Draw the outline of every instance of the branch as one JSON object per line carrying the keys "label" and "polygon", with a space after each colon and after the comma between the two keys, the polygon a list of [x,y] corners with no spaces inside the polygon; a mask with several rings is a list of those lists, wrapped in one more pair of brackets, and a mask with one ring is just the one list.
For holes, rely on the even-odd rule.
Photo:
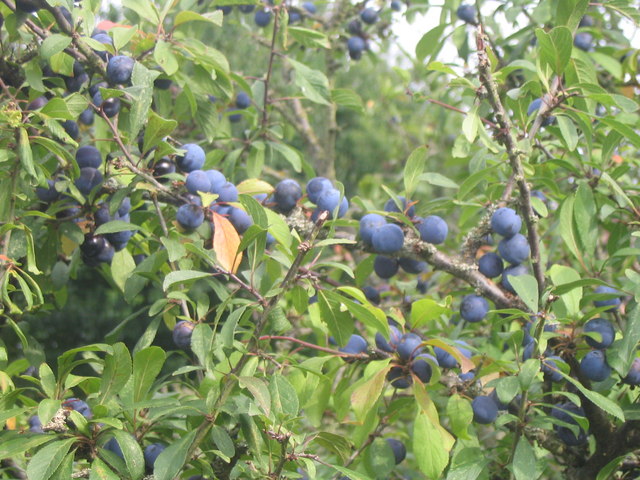
{"label": "branch", "polygon": [[525,223],[527,227],[528,239],[531,250],[531,257],[534,275],[538,284],[539,294],[541,295],[545,288],[545,279],[542,266],[540,262],[540,240],[535,226],[537,219],[531,204],[530,188],[527,182],[522,164],[525,159],[525,154],[517,147],[517,139],[515,135],[508,115],[501,101],[497,86],[492,74],[490,62],[485,47],[485,37],[480,27],[477,33],[478,55],[480,81],[486,90],[489,101],[494,111],[497,122],[500,127],[500,137],[505,148],[520,194]]}

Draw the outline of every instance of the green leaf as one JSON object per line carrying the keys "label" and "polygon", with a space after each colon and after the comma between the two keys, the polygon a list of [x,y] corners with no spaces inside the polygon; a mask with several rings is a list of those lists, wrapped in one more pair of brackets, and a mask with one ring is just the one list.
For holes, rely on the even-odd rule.
{"label": "green leaf", "polygon": [[409,156],[405,164],[403,176],[406,195],[409,199],[412,195],[420,182],[420,177],[424,171],[427,157],[427,146],[420,146],[414,150]]}
{"label": "green leaf", "polygon": [[357,419],[362,422],[378,400],[382,392],[387,372],[389,371],[388,361],[373,362],[369,367],[378,370],[354,390],[350,397],[352,407]]}
{"label": "green leaf", "polygon": [[440,39],[447,25],[448,24],[442,23],[425,33],[416,45],[416,57],[419,62],[424,62],[427,56],[431,55],[437,48]]}
{"label": "green leaf", "polygon": [[132,371],[132,360],[128,349],[125,344],[119,342],[113,345],[113,353],[105,356],[99,395],[97,398],[98,403],[103,404],[108,400],[115,395],[125,386],[131,375]]}
{"label": "green leaf", "polygon": [[[583,261],[580,249],[577,244],[574,230],[573,213],[575,198],[574,196],[567,196],[561,206],[558,227],[562,238],[570,252],[583,264]],[[511,276],[510,279],[515,277]]]}
{"label": "green leaf", "polygon": [[333,102],[340,106],[354,110],[360,112],[364,110],[362,98],[354,91],[350,89],[341,88],[331,90],[331,98]]}
{"label": "green leaf", "polygon": [[19,141],[18,154],[19,154],[21,163],[26,172],[32,177],[37,180],[38,176],[35,169],[32,152],[30,144],[28,132],[25,128],[19,128]]}
{"label": "green leaf", "polygon": [[130,108],[129,121],[129,137],[135,139],[146,121],[151,106],[153,95],[154,81],[160,72],[148,70],[141,62],[135,62],[131,78],[132,86],[126,90],[132,96],[133,100]]}
{"label": "green leaf", "polygon": [[269,384],[269,391],[271,398],[271,404],[272,410],[276,413],[282,414],[286,417],[294,417],[298,414],[299,404],[299,400],[296,392],[292,385],[283,375],[276,374],[271,377]]}
{"label": "green leaf", "polygon": [[39,450],[30,460],[26,470],[27,475],[30,480],[47,480],[53,477],[54,473],[62,463],[65,457],[76,440],[74,437],[67,439],[53,442]]}
{"label": "green leaf", "polygon": [[172,480],[177,477],[182,468],[188,459],[187,456],[191,446],[199,430],[193,429],[182,435],[178,440],[167,447],[157,458],[154,464],[154,476],[155,480]]}
{"label": "green leaf", "polygon": [[263,379],[252,377],[239,377],[238,382],[241,387],[248,389],[267,417],[271,417],[271,397],[270,390]]}
{"label": "green leaf", "polygon": [[416,328],[424,326],[433,321],[438,319],[443,315],[450,314],[451,312],[446,300],[444,304],[437,303],[434,299],[429,298],[424,298],[411,303],[411,322],[412,328]]}
{"label": "green leaf", "polygon": [[155,46],[153,55],[155,60],[167,75],[173,75],[178,71],[179,67],[178,61],[171,48],[171,44],[158,39]]}
{"label": "green leaf", "polygon": [[447,403],[447,415],[450,419],[451,429],[452,433],[458,438],[467,439],[471,438],[468,433],[468,427],[472,424],[473,416],[473,410],[469,401],[454,393],[449,399]]}
{"label": "green leaf", "polygon": [[427,172],[419,175],[419,180],[427,183],[445,188],[458,189],[459,187],[455,182],[443,175],[439,173],[435,172]]}
{"label": "green leaf", "polygon": [[296,26],[289,26],[287,30],[288,34],[299,43],[305,46],[312,47],[317,47],[329,49],[331,45],[326,35],[320,31]]}
{"label": "green leaf", "polygon": [[587,182],[581,182],[578,187],[575,193],[575,200],[573,208],[574,220],[579,242],[582,247],[582,255],[586,258],[593,258],[598,238],[597,213],[597,208],[592,190]]}
{"label": "green leaf", "polygon": [[179,12],[176,16],[174,22],[174,27],[177,27],[183,24],[190,22],[199,21],[211,23],[217,26],[223,26],[223,12],[220,10],[215,10],[211,12],[208,12],[201,14],[191,11],[184,10]]}
{"label": "green leaf", "polygon": [[512,467],[512,470],[516,480],[534,480],[538,478],[539,474],[537,470],[537,463],[535,453],[525,436],[521,436],[518,441],[514,455]]}
{"label": "green leaf", "polygon": [[99,458],[95,458],[91,464],[91,470],[89,480],[119,480],[121,477],[117,474],[105,463]]}
{"label": "green leaf", "polygon": [[165,278],[163,282],[163,290],[166,291],[172,286],[177,283],[182,283],[212,276],[210,273],[198,271],[190,270],[180,270],[178,271],[170,272]]}
{"label": "green leaf", "polygon": [[59,34],[54,33],[46,37],[42,43],[40,49],[41,57],[46,60],[50,59],[54,55],[61,52],[71,44],[72,40],[71,38],[65,35]]}
{"label": "green leaf", "polygon": [[327,290],[318,290],[318,303],[320,311],[320,316],[322,320],[328,327],[338,345],[342,346],[346,345],[353,330],[353,326],[354,322],[348,312],[341,311],[340,302],[340,297],[336,294]]}
{"label": "green leaf", "polygon": [[548,33],[540,28],[536,29],[535,33],[538,40],[540,55],[541,60],[552,68],[556,74],[561,75],[564,71],[570,61],[573,45],[573,39],[572,32],[566,27],[560,26],[553,29]]}
{"label": "green leaf", "polygon": [[466,138],[469,143],[473,142],[478,134],[478,130],[480,126],[480,119],[478,115],[478,105],[474,105],[470,111],[465,115],[462,125],[462,131]]}
{"label": "green leaf", "polygon": [[133,402],[140,402],[146,398],[155,379],[160,372],[165,361],[165,353],[160,347],[153,346],[143,349],[137,352],[134,357],[133,364]]}
{"label": "green leaf", "polygon": [[132,435],[128,432],[120,430],[113,430],[113,435],[121,449],[128,472],[133,480],[137,480],[143,477],[145,472],[145,463],[142,450],[140,446]]}
{"label": "green leaf", "polygon": [[622,340],[615,344],[615,351],[618,362],[614,362],[614,356],[607,354],[611,357],[611,362],[621,376],[626,376],[635,357],[636,348],[640,339],[640,307],[636,304],[628,313]]}
{"label": "green leaf", "polygon": [[441,434],[439,430],[433,423],[427,414],[420,410],[415,419],[413,433],[413,451],[420,471],[428,477],[434,479],[440,478],[442,473],[449,462],[449,454],[443,443]]}
{"label": "green leaf", "polygon": [[295,84],[301,89],[304,96],[313,102],[326,105],[330,105],[330,92],[328,79],[321,71],[312,69],[302,63],[289,58],[288,60],[295,72]]}
{"label": "green leaf", "polygon": [[387,478],[395,466],[395,457],[392,449],[390,445],[385,439],[377,438],[371,444],[365,451],[364,460],[367,470],[375,478]]}
{"label": "green leaf", "polygon": [[538,304],[539,294],[537,281],[532,275],[520,275],[518,276],[510,276],[509,281],[513,287],[516,293],[533,313],[538,312]]}
{"label": "green leaf", "polygon": [[235,446],[234,442],[229,435],[226,430],[218,425],[213,425],[211,432],[211,437],[213,441],[219,450],[225,455],[230,458],[234,457],[235,453]]}
{"label": "green leaf", "polygon": [[43,390],[48,397],[52,399],[56,397],[56,381],[55,376],[51,368],[46,363],[42,363],[39,368],[39,372],[40,382]]}
{"label": "green leaf", "polygon": [[568,117],[564,115],[557,115],[556,118],[560,131],[569,151],[574,151],[577,147],[579,138],[577,130],[572,120]]}
{"label": "green leaf", "polygon": [[269,145],[276,151],[281,154],[284,159],[293,167],[296,172],[300,172],[302,163],[301,154],[297,151],[291,147],[283,143],[273,142],[268,142]]}
{"label": "green leaf", "polygon": [[598,393],[587,389],[578,381],[563,372],[559,368],[557,370],[562,376],[566,380],[572,384],[588,399],[606,413],[608,413],[614,416],[623,422],[625,421],[624,413],[621,407],[617,403]]}
{"label": "green leaf", "polygon": [[131,276],[136,267],[135,262],[131,254],[126,248],[115,253],[110,266],[113,280],[120,290],[121,292],[125,293],[125,286],[127,281]]}
{"label": "green leaf", "polygon": [[167,136],[170,135],[177,126],[177,122],[174,120],[164,118],[152,111],[149,112],[149,117],[144,134],[144,143],[143,148],[144,152],[148,152],[153,147],[157,146],[158,142]]}

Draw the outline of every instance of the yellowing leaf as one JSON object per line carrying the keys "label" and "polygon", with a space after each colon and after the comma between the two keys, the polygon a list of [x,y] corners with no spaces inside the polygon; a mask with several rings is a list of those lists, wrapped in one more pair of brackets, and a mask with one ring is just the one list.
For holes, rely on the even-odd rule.
{"label": "yellowing leaf", "polygon": [[213,217],[214,226],[213,249],[216,254],[217,261],[223,269],[235,273],[242,259],[242,252],[238,252],[238,247],[240,243],[240,237],[235,229],[228,219],[214,212]]}
{"label": "yellowing leaf", "polygon": [[352,407],[359,421],[363,421],[370,410],[377,401],[382,391],[386,375],[389,369],[388,362],[383,362],[383,368],[375,374],[364,383],[354,390],[351,396]]}
{"label": "yellowing leaf", "polygon": [[273,186],[266,182],[255,178],[251,178],[241,182],[237,185],[237,189],[240,194],[244,194],[253,195],[261,193],[265,193],[270,194],[274,190]]}
{"label": "yellowing leaf", "polygon": [[438,339],[431,339],[425,342],[428,345],[436,346],[444,350],[450,354],[460,363],[462,372],[466,373],[474,369],[475,367],[474,363],[469,359],[460,353],[459,349],[448,344]]}

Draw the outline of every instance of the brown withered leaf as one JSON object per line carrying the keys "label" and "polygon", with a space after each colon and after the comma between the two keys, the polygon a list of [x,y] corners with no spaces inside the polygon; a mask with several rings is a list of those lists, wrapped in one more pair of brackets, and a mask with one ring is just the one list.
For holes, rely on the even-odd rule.
{"label": "brown withered leaf", "polygon": [[236,230],[227,218],[217,213],[213,212],[214,233],[213,238],[213,249],[216,254],[217,261],[223,269],[235,273],[242,259],[242,252],[238,252],[238,247],[240,243],[240,238]]}

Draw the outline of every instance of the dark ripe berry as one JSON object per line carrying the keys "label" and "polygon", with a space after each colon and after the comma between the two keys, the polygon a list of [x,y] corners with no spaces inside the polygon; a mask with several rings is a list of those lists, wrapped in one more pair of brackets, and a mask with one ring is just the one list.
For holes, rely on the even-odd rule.
{"label": "dark ripe berry", "polygon": [[166,446],[161,443],[155,443],[147,446],[144,450],[143,455],[146,467],[149,472],[153,471],[154,464],[158,456],[165,450]]}
{"label": "dark ripe berry", "polygon": [[360,14],[360,19],[365,23],[370,25],[376,23],[378,20],[378,14],[375,8],[368,7],[364,9],[363,9]]}
{"label": "dark ripe berry", "polygon": [[401,338],[402,338],[402,334],[395,326],[391,325],[389,327],[389,341],[387,341],[383,335],[379,332],[376,333],[375,338],[376,346],[380,349],[389,353],[394,353]]}
{"label": "dark ripe berry", "polygon": [[374,250],[378,253],[389,254],[394,253],[402,249],[404,242],[404,234],[401,228],[395,224],[386,224],[377,229],[372,236],[372,245]]}
{"label": "dark ripe berry", "polygon": [[289,10],[289,17],[288,24],[294,24],[301,21],[302,20],[302,16],[299,12],[291,10]]}
{"label": "dark ripe berry", "polygon": [[271,19],[271,12],[267,10],[259,10],[255,13],[254,20],[257,26],[261,27],[265,27],[270,23]]}
{"label": "dark ripe berry", "polygon": [[192,230],[197,228],[203,223],[204,219],[204,213],[201,207],[197,205],[191,204],[185,204],[178,208],[176,215],[176,219],[180,225],[184,228],[188,230]]}
{"label": "dark ripe berry", "polygon": [[62,407],[71,409],[76,411],[82,414],[86,419],[91,419],[93,415],[91,410],[88,404],[84,401],[77,398],[70,398],[62,402]]}
{"label": "dark ripe berry", "polygon": [[299,184],[295,180],[289,179],[285,179],[278,183],[273,194],[273,200],[275,201],[277,209],[286,214],[295,208],[297,202],[302,196],[302,190]]}
{"label": "dark ripe berry", "polygon": [[554,382],[558,382],[562,381],[563,377],[559,371],[558,362],[563,362],[562,358],[555,356],[551,356],[542,360],[541,369],[546,378],[548,378]]}
{"label": "dark ripe berry", "polygon": [[89,108],[85,109],[80,115],[78,119],[79,123],[81,123],[86,126],[91,126],[94,122],[94,111],[90,106]]}
{"label": "dark ripe berry", "polygon": [[368,301],[374,304],[379,304],[381,300],[380,293],[375,287],[370,286],[366,286],[362,288],[362,289],[365,296]]}
{"label": "dark ripe berry", "polygon": [[218,6],[217,5],[216,10],[220,10],[222,11],[224,16],[225,16],[229,15],[232,11],[232,6]]}
{"label": "dark ripe berry", "polygon": [[104,444],[104,448],[114,453],[124,460],[124,456],[120,447],[118,443],[115,438],[111,438],[109,441]]}
{"label": "dark ripe berry", "polygon": [[332,182],[328,179],[324,177],[316,177],[307,182],[306,187],[306,192],[309,199],[312,203],[317,204],[318,198],[321,194],[323,190],[333,188]]}
{"label": "dark ripe berry", "polygon": [[81,252],[85,255],[92,257],[97,256],[104,247],[106,242],[105,238],[99,235],[86,234],[83,242],[80,246]]}
{"label": "dark ripe berry", "polygon": [[128,84],[130,83],[135,61],[133,58],[122,55],[118,55],[110,58],[107,65],[106,72],[107,81],[112,84]]}
{"label": "dark ripe berry", "polygon": [[61,123],[61,124],[66,133],[74,140],[77,140],[79,137],[79,128],[78,124],[74,121],[70,120],[66,120],[62,122]]}
{"label": "dark ripe berry", "polygon": [[393,452],[396,465],[400,463],[405,459],[406,455],[406,449],[404,445],[401,441],[392,438],[388,438],[387,441]]}
{"label": "dark ripe berry", "polygon": [[610,312],[615,311],[621,305],[620,292],[613,288],[606,286],[600,286],[596,288],[594,293],[598,294],[617,295],[617,298],[610,298],[602,300],[595,300],[593,304],[597,307],[610,307],[605,311]]}
{"label": "dark ripe berry", "polygon": [[401,338],[397,345],[396,350],[399,356],[401,361],[406,362],[421,353],[422,349],[421,342],[422,344],[422,338],[416,334],[412,333],[405,333]]}
{"label": "dark ripe berry", "polygon": [[40,109],[41,108],[45,105],[47,104],[48,100],[45,96],[41,96],[39,97],[38,97],[32,101],[27,105],[27,110],[31,111]]}
{"label": "dark ripe berry", "polygon": [[362,32],[362,23],[357,19],[350,21],[347,27],[348,32],[353,35],[360,35]]}
{"label": "dark ripe berry", "polygon": [[580,366],[580,370],[584,376],[593,381],[603,381],[611,376],[611,369],[607,363],[605,353],[600,350],[593,350],[586,354],[581,361]]}
{"label": "dark ripe berry", "polygon": [[[111,37],[105,32],[103,33],[98,33],[94,34],[91,38],[103,44],[109,45],[113,46],[113,41]],[[107,61],[111,57],[110,53],[104,50],[100,51],[94,50],[97,54],[97,55],[101,57],[103,61]]]}
{"label": "dark ripe berry", "polygon": [[476,17],[476,10],[474,6],[466,4],[461,4],[458,8],[456,12],[457,17],[466,23],[473,25],[477,24]]}
{"label": "dark ripe berry", "polygon": [[181,148],[181,150],[185,150],[185,154],[176,156],[177,167],[182,171],[187,172],[202,169],[206,156],[204,151],[198,144],[184,144]]}
{"label": "dark ripe berry", "polygon": [[386,378],[391,384],[394,388],[403,389],[409,388],[413,382],[411,375],[407,373],[403,367],[399,366],[393,366],[388,372]]}
{"label": "dark ripe berry", "polygon": [[89,195],[93,189],[100,185],[103,181],[103,177],[100,171],[95,168],[91,167],[85,167],[80,169],[80,176],[76,179],[75,184],[76,188],[84,195]]}
{"label": "dark ripe berry", "polygon": [[44,433],[43,429],[42,428],[42,424],[38,416],[34,415],[28,419],[29,430],[33,433]]}
{"label": "dark ripe berry", "polygon": [[248,108],[251,104],[251,100],[249,96],[246,92],[241,92],[237,94],[235,102],[236,107],[240,109],[244,109]]}
{"label": "dark ripe berry", "polygon": [[428,354],[421,354],[416,356],[411,365],[411,369],[415,375],[419,378],[421,382],[425,384],[429,382],[432,376],[432,365],[426,360],[428,359],[432,360],[434,364],[438,364],[437,359]]}
{"label": "dark ripe berry", "polygon": [[228,218],[238,233],[243,234],[253,223],[251,217],[243,210],[239,208],[232,207]]}
{"label": "dark ripe berry", "polygon": [[205,171],[199,170],[193,170],[189,172],[186,178],[185,185],[186,189],[192,194],[196,194],[199,192],[211,192],[211,183],[209,177]]}
{"label": "dark ripe berry", "polygon": [[402,269],[406,272],[412,274],[419,274],[427,270],[427,264],[426,262],[413,259],[411,258],[403,257],[399,259],[399,264]]}
{"label": "dark ripe berry", "polygon": [[317,9],[316,5],[313,2],[307,1],[302,4],[302,8],[312,15],[316,13],[317,13]]}
{"label": "dark ripe berry", "polygon": [[219,190],[218,193],[219,197],[216,201],[225,203],[234,202],[238,201],[238,191],[236,186],[232,183],[227,181]]}
{"label": "dark ripe berry", "polygon": [[487,300],[480,296],[474,295],[466,295],[463,299],[460,306],[460,313],[462,318],[467,321],[473,323],[482,321],[488,312],[489,306]]}
{"label": "dark ripe berry", "polygon": [[402,2],[399,0],[392,0],[390,6],[393,11],[401,11],[402,9]]}
{"label": "dark ripe berry", "polygon": [[398,271],[399,267],[399,263],[397,259],[384,256],[380,255],[377,255],[374,261],[374,270],[377,275],[381,278],[386,279],[393,277]]}
{"label": "dark ripe berry", "polygon": [[362,37],[358,36],[353,36],[348,39],[347,43],[347,47],[350,58],[354,60],[359,60],[362,56],[363,51],[365,51],[367,47],[366,41]]}
{"label": "dark ripe berry", "polygon": [[106,116],[110,118],[114,117],[120,110],[121,103],[119,98],[114,97],[103,100],[101,93],[98,91],[93,97],[92,101],[95,106],[101,108]]}
{"label": "dark ripe berry", "polygon": [[[579,416],[584,417],[585,415],[583,410],[572,403],[568,402],[554,406],[551,411],[551,416],[563,422],[573,425],[578,425],[578,423],[573,416]],[[554,429],[561,441],[570,446],[577,446],[586,443],[587,439],[587,434],[580,426],[577,438],[573,430],[568,427],[554,424]]]}
{"label": "dark ripe berry", "polygon": [[175,345],[179,348],[185,350],[189,350],[191,343],[191,338],[195,324],[189,321],[180,321],[175,324],[172,334],[172,337]]}
{"label": "dark ripe berry", "polygon": [[629,371],[625,377],[623,378],[623,382],[634,386],[640,385],[640,358],[635,358],[633,361]]}
{"label": "dark ripe berry", "polygon": [[594,26],[594,18],[588,15],[584,15],[581,19],[579,23],[578,27],[590,27]]}
{"label": "dark ripe berry", "polygon": [[55,187],[55,182],[52,180],[47,180],[47,188],[41,187],[37,187],[35,191],[37,196],[40,201],[47,203],[53,202],[59,198],[60,194]]}
{"label": "dark ripe berry", "polygon": [[[381,227],[387,224],[386,219],[382,215],[371,213],[363,216],[360,220],[359,225],[360,231],[360,235],[362,239],[366,244],[371,245],[372,243],[372,237],[375,231]],[[309,190],[308,186],[307,188],[308,192]]]}
{"label": "dark ripe berry", "polygon": [[515,290],[509,281],[509,277],[523,275],[528,273],[528,268],[524,265],[520,264],[518,265],[513,265],[505,268],[502,275],[501,284],[506,290],[514,294],[515,294]]}
{"label": "dark ripe berry", "polygon": [[593,37],[590,33],[586,32],[580,32],[575,34],[574,41],[574,46],[581,50],[587,52],[591,49],[593,42]]}
{"label": "dark ripe berry", "polygon": [[[455,357],[449,353],[445,350],[439,347],[434,347],[434,352],[439,365],[443,368],[455,368],[458,362]],[[470,358],[472,355],[470,350],[463,347],[468,345],[465,341],[457,340],[453,343],[457,344],[455,346],[464,357]]]}
{"label": "dark ripe berry", "polygon": [[481,395],[474,398],[472,402],[473,415],[473,419],[476,423],[485,424],[490,424],[496,420],[498,413],[498,408],[494,401],[488,396]]}
{"label": "dark ripe berry", "polygon": [[421,240],[433,244],[441,244],[446,240],[448,233],[448,227],[446,222],[441,217],[433,215],[425,218],[417,222],[416,226],[420,234]]}
{"label": "dark ripe berry", "polygon": [[[154,177],[159,177],[176,172],[176,166],[168,157],[164,157],[155,164],[153,168],[153,173]],[[169,180],[161,178],[157,180],[162,183]]]}
{"label": "dark ripe berry", "polygon": [[317,207],[318,205],[319,210],[333,212],[337,208],[340,203],[341,199],[340,195],[340,191],[334,188],[331,188],[322,190],[318,196]]}
{"label": "dark ripe berry", "polygon": [[585,325],[583,331],[586,333],[597,333],[601,335],[601,340],[597,340],[589,336],[586,336],[586,342],[591,346],[598,349],[606,349],[612,344],[615,338],[615,331],[613,325],[608,320],[601,318],[595,318],[588,321]]}
{"label": "dark ripe berry", "polygon": [[16,0],[15,5],[17,10],[27,13],[33,13],[40,9],[43,5],[41,0]]}
{"label": "dark ripe berry", "polygon": [[503,271],[504,267],[502,259],[494,252],[486,252],[478,261],[478,270],[484,275],[489,278],[494,278],[500,275]]}
{"label": "dark ripe berry", "polygon": [[64,77],[64,80],[67,91],[71,93],[80,91],[83,85],[89,81],[89,77],[87,73],[82,73],[78,75],[73,77]]}
{"label": "dark ripe berry", "polygon": [[91,167],[94,168],[99,168],[102,163],[102,157],[99,151],[96,147],[90,145],[86,145],[79,148],[76,152],[75,158],[79,168]]}
{"label": "dark ripe berry", "polygon": [[238,9],[243,13],[250,13],[254,11],[255,7],[255,5],[238,5]]}
{"label": "dark ripe berry", "polygon": [[218,194],[221,187],[225,185],[227,181],[225,177],[222,173],[217,170],[213,169],[205,170],[205,172],[209,179],[211,187],[210,192],[213,193]]}
{"label": "dark ripe berry", "polygon": [[496,210],[492,216],[491,221],[491,227],[494,232],[505,237],[511,237],[520,231],[522,224],[521,217],[512,209],[507,207],[503,207]]}
{"label": "dark ripe berry", "polygon": [[367,343],[365,339],[361,336],[353,333],[345,346],[339,349],[339,351],[344,353],[351,354],[359,354],[365,352],[367,348]]}
{"label": "dark ripe berry", "polygon": [[398,207],[395,200],[391,199],[387,200],[384,206],[384,211],[389,212],[405,213],[410,218],[414,217],[415,213],[415,206],[413,205],[407,209],[407,204],[409,203],[404,196],[398,196],[397,201],[402,207],[402,212]]}
{"label": "dark ripe berry", "polygon": [[519,264],[525,261],[530,256],[530,247],[527,238],[523,235],[518,233],[509,238],[503,238],[498,245],[498,250],[501,257],[508,262],[512,264]]}

